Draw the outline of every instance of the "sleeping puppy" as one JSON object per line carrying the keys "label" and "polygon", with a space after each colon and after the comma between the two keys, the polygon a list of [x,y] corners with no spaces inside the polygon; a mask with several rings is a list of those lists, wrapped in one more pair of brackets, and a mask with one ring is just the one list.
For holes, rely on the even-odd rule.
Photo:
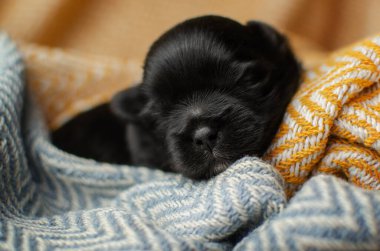
{"label": "sleeping puppy", "polygon": [[146,58],[142,83],[115,95],[111,103],[111,110],[125,125],[128,150],[133,165],[141,165],[175,171],[194,179],[207,179],[224,171],[231,163],[246,155],[262,156],[268,147],[277,130],[289,102],[300,82],[300,66],[285,37],[266,24],[253,21],[243,25],[227,18],[216,16],[204,16],[185,21],[166,32],[152,45]]}
{"label": "sleeping puppy", "polygon": [[262,156],[268,147],[278,128],[288,103],[298,87],[300,80],[300,67],[285,37],[268,25],[258,22],[250,22],[246,25],[242,25],[232,20],[216,16],[205,16],[188,20],[179,24],[161,36],[152,46],[146,58],[142,83],[117,94],[110,104],[104,104],[76,117],[60,128],[52,133],[52,142],[65,151],[84,157],[111,163],[139,165],[171,171],[179,172],[190,178],[201,179],[209,178],[223,171],[234,161],[246,155]]}

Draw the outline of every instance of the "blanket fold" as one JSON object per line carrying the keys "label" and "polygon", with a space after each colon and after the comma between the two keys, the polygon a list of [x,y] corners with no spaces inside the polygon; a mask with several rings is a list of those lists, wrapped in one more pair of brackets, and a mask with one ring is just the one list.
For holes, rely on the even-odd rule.
{"label": "blanket fold", "polygon": [[[327,153],[314,171],[317,176],[306,182],[288,203],[286,193],[291,183],[281,169],[255,157],[246,157],[239,160],[220,175],[207,181],[197,182],[178,175],[142,167],[122,166],[100,163],[70,155],[54,147],[49,140],[48,128],[42,114],[34,100],[37,95],[25,95],[24,66],[20,55],[15,46],[5,34],[0,34],[0,250],[230,250],[297,250],[314,249],[377,250],[380,244],[380,195],[378,191],[364,190],[335,177],[317,174],[329,172],[322,169],[337,168],[336,173],[342,176],[353,173],[352,166],[345,167],[334,155],[352,143],[351,135],[343,132],[338,127],[345,128],[343,119],[352,119],[350,109],[346,108],[328,110],[336,117],[347,109],[347,117],[341,116],[342,122],[326,125],[334,134],[334,138],[327,136],[319,138],[328,146]],[[364,137],[355,136],[356,155],[350,154],[351,162],[359,166],[360,160],[370,161],[369,157],[377,158],[376,128]],[[354,95],[342,99],[341,105],[367,102],[368,111],[364,111],[372,116],[376,113],[377,88],[360,86],[342,87],[345,94],[367,92],[369,99],[361,99]],[[378,162],[372,161],[363,166],[373,171],[372,182],[364,183],[371,189],[378,189],[376,175]],[[304,123],[306,128],[312,132],[316,125]],[[308,89],[306,84],[295,99],[303,96],[302,92]],[[286,127],[285,123],[278,136],[280,141]],[[305,135],[304,127],[299,133]],[[372,119],[365,123],[375,123]],[[326,114],[319,111],[318,116]]]}

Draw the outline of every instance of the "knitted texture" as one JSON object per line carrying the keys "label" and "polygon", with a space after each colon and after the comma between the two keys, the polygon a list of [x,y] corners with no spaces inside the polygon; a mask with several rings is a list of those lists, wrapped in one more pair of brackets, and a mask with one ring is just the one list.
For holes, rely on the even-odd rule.
{"label": "knitted texture", "polygon": [[314,173],[323,173],[334,174],[344,178],[357,185],[369,189],[380,190],[380,154],[380,86],[379,82],[380,70],[380,35],[334,53],[323,65],[305,73],[305,80],[300,89],[289,105],[283,121],[274,141],[264,157],[279,170],[286,182],[288,196],[290,195]]}
{"label": "knitted texture", "polygon": [[51,145],[46,124],[33,100],[25,97],[22,60],[14,45],[5,35],[0,33],[0,227],[0,250],[234,250],[302,250],[307,249],[376,250],[380,245],[380,194],[376,191],[366,191],[333,177],[318,176],[306,183],[287,205],[284,186],[282,177],[274,167],[255,157],[246,157],[238,161],[218,176],[207,181],[197,182],[181,176],[147,168],[112,165],[79,158],[63,152]]}
{"label": "knitted texture", "polygon": [[255,250],[259,251],[282,250],[379,250],[380,244],[380,218],[379,214],[380,196],[379,192],[362,190],[332,176],[321,175],[313,178],[305,184],[299,192],[292,198],[284,211],[268,221],[251,233],[236,246],[234,250]]}

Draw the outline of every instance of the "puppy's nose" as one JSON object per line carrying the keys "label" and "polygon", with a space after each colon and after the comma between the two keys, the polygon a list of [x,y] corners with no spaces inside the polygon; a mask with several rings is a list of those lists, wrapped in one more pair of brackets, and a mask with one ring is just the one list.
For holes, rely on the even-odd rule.
{"label": "puppy's nose", "polygon": [[194,134],[194,142],[197,147],[209,150],[211,152],[214,147],[215,147],[218,136],[218,132],[215,130],[207,126],[204,126],[197,129],[196,130]]}

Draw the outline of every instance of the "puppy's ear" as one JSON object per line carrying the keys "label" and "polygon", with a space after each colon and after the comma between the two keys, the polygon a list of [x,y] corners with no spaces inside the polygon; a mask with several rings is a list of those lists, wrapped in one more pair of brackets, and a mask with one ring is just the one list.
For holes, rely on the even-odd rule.
{"label": "puppy's ear", "polygon": [[252,84],[252,81],[259,83],[266,82],[268,78],[268,75],[270,71],[270,65],[269,65],[264,61],[260,62],[240,62],[234,63],[235,78],[236,82],[241,82],[248,81]]}
{"label": "puppy's ear", "polygon": [[255,47],[261,51],[261,52],[266,54],[271,60],[282,59],[278,57],[287,56],[292,53],[292,51],[287,40],[285,36],[269,25],[258,21],[249,21],[246,26],[252,35]]}
{"label": "puppy's ear", "polygon": [[110,108],[114,115],[115,115],[120,119],[127,122],[137,123],[140,112],[142,111],[145,105],[147,100],[145,96],[141,90],[141,84],[136,86],[129,88],[118,93],[113,97],[110,104]]}
{"label": "puppy's ear", "polygon": [[[267,90],[277,91],[272,86],[284,88],[288,88],[289,93],[291,93],[290,89],[290,83],[294,83],[291,87],[296,88],[298,85],[302,69],[301,64],[296,57],[286,37],[269,25],[258,21],[249,21],[246,26],[252,38],[252,50],[259,53],[257,54],[259,61],[265,64],[263,68],[269,70],[268,76],[273,80],[274,85],[267,85]],[[284,83],[280,85],[274,83],[280,83],[278,82]]]}

